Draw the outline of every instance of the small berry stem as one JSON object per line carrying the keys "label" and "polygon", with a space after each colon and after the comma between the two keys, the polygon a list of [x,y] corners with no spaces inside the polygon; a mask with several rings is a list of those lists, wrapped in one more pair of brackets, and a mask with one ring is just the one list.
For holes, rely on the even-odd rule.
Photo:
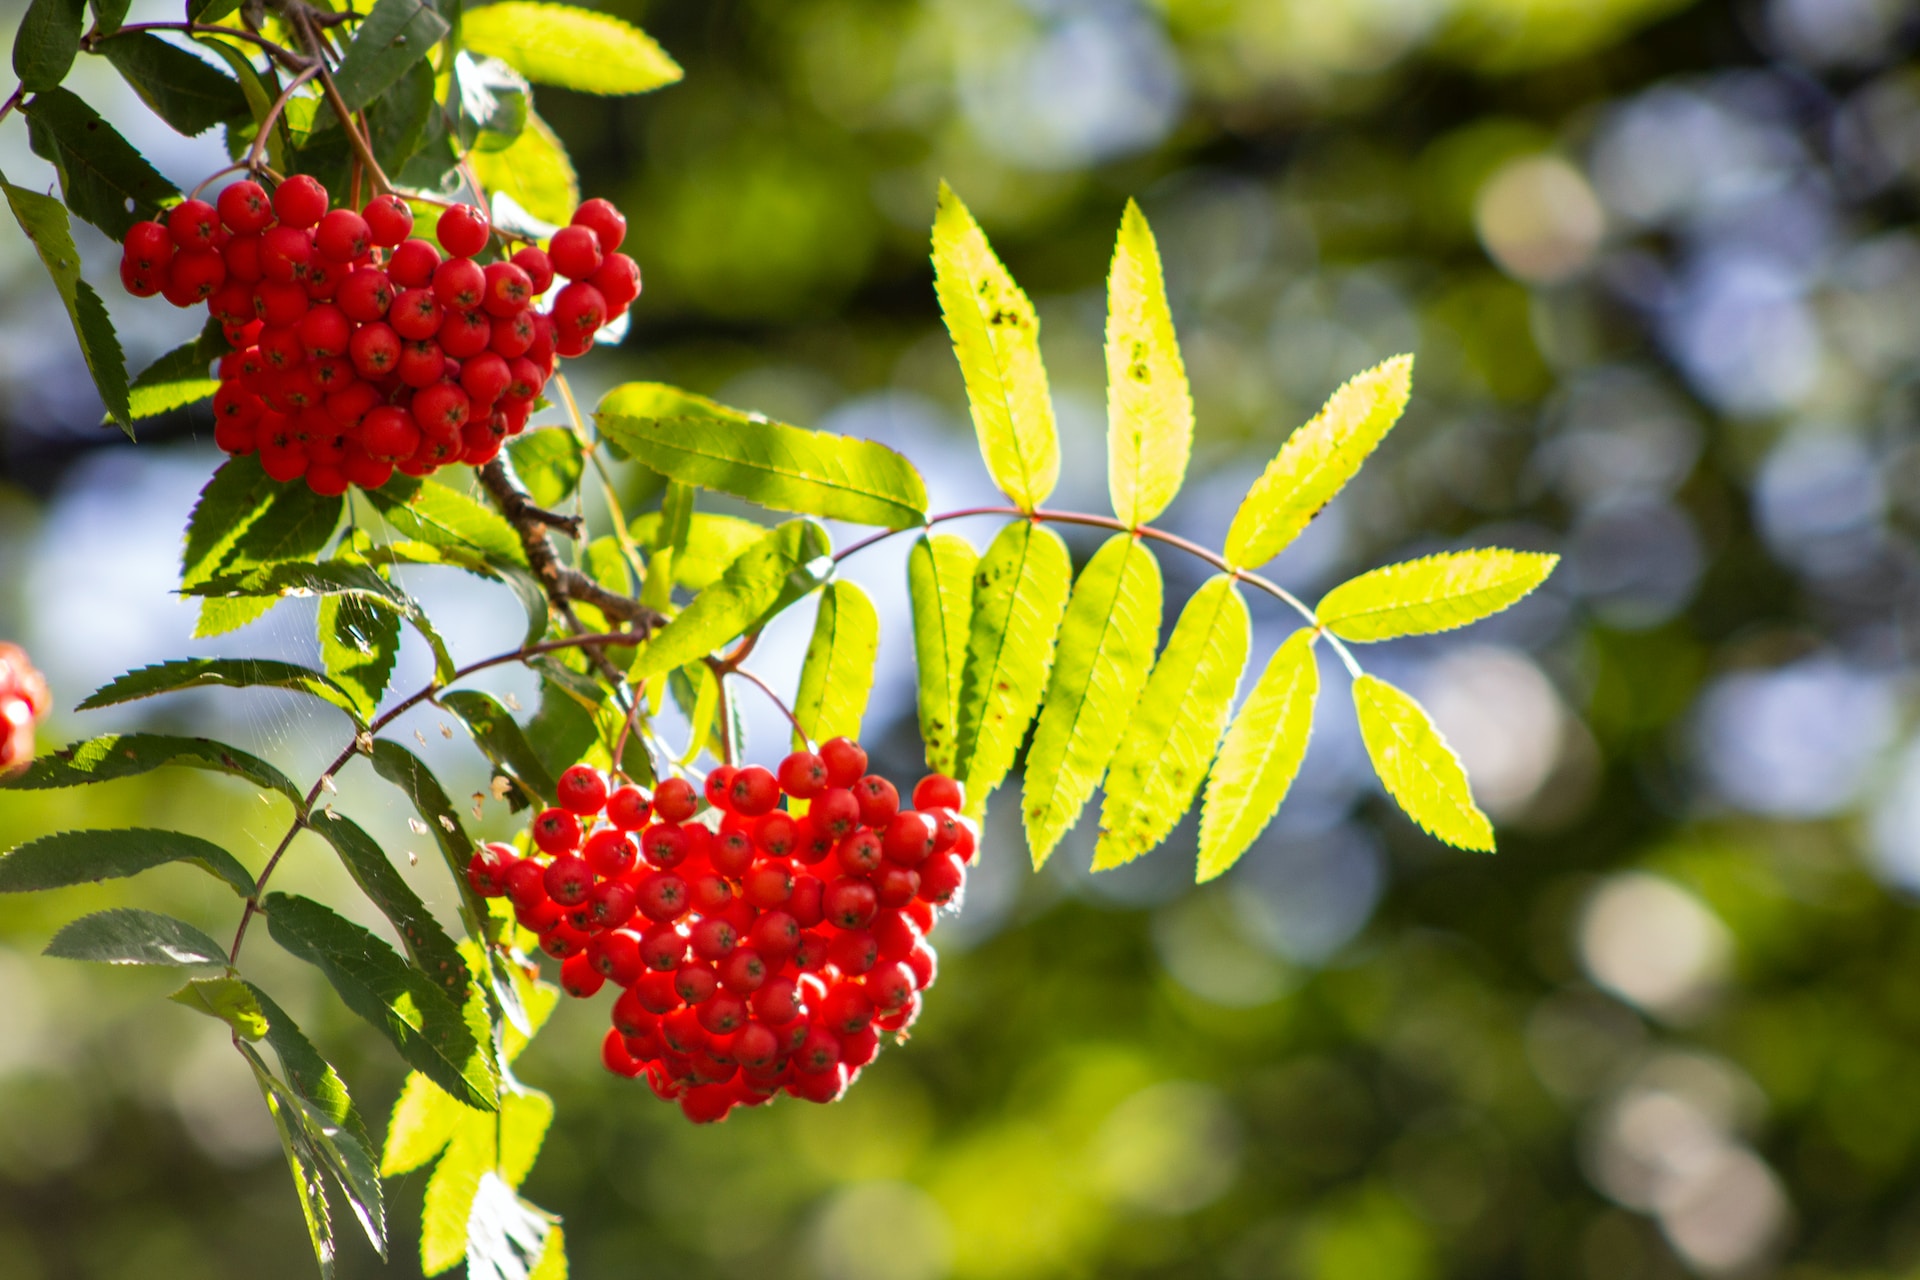
{"label": "small berry stem", "polygon": [[0,106],[0,120],[4,120],[5,116],[14,110],[22,102],[25,92],[25,85],[21,84],[16,86],[14,90]]}
{"label": "small berry stem", "polygon": [[98,43],[126,34],[155,31],[167,31],[198,35],[239,38],[251,42],[290,69],[299,70],[307,67],[308,59],[249,29],[213,24],[186,22],[151,22],[123,25],[104,35],[91,35],[81,43],[90,53]]}
{"label": "small berry stem", "polygon": [[[287,105],[301,86],[324,72],[324,66],[316,60],[313,64],[302,70],[289,82],[269,108],[243,163],[243,167],[253,174],[266,170],[266,154],[272,135]],[[217,172],[213,177],[221,176]]]}
{"label": "small berry stem", "polygon": [[795,733],[810,751],[815,746],[800,724],[795,714],[779,696],[762,678],[747,668],[709,659],[709,663],[714,666],[717,675],[723,673],[739,675],[761,690],[790,723]]}

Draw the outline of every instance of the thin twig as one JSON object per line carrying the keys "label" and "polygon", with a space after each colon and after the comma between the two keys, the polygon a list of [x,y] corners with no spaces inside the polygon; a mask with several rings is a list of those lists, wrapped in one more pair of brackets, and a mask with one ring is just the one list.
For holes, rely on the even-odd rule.
{"label": "thin twig", "polygon": [[772,688],[759,676],[749,669],[742,667],[726,668],[730,674],[737,674],[757,687],[770,699],[792,726],[796,735],[807,745],[808,749],[812,749],[813,743],[798,721],[794,713]]}
{"label": "thin twig", "polygon": [[317,61],[294,76],[270,106],[259,127],[243,164],[250,173],[258,173],[266,168],[266,155],[273,133],[286,107],[300,87],[325,70]]}
{"label": "thin twig", "polygon": [[13,111],[22,102],[25,92],[25,86],[22,84],[17,86],[4,102],[0,104],[0,120],[4,120],[5,116]]}
{"label": "thin twig", "polygon": [[251,42],[291,69],[300,70],[307,66],[309,59],[272,41],[249,29],[213,24],[186,22],[152,22],[122,25],[112,32],[91,37],[83,42],[89,53],[97,43],[125,34],[147,31],[168,31],[199,35],[234,37]]}

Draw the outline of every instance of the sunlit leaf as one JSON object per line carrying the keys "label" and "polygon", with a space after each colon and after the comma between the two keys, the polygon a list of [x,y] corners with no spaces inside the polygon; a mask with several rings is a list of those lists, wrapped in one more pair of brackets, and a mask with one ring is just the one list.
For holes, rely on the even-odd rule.
{"label": "sunlit leaf", "polygon": [[339,68],[334,74],[335,85],[350,110],[364,107],[400,78],[415,63],[427,57],[449,30],[448,23],[424,0],[378,0],[358,27]]}
{"label": "sunlit leaf", "polygon": [[369,721],[376,712],[397,662],[401,638],[400,618],[390,611],[373,607],[354,597],[328,596],[321,599],[317,617],[317,629],[321,653],[331,680],[348,694],[360,719]]}
{"label": "sunlit leaf", "polygon": [[565,225],[581,198],[577,173],[561,139],[538,114],[530,114],[525,126],[511,144],[499,150],[474,151],[469,158],[483,186],[497,198],[504,195],[541,222]]}
{"label": "sunlit leaf", "polygon": [[922,537],[913,547],[908,560],[909,592],[912,606],[917,674],[917,709],[928,769],[950,776],[956,776],[955,752],[958,729],[958,707],[971,625],[973,578],[979,557],[970,544],[956,535],[938,534]]}
{"label": "sunlit leaf", "polygon": [[696,596],[685,609],[638,651],[629,674],[634,681],[660,675],[701,658],[744,633],[785,604],[812,589],[827,572],[830,546],[824,530],[810,520],[791,520],[769,531],[730,565],[718,580]]}
{"label": "sunlit leaf", "polygon": [[611,15],[559,4],[507,0],[467,10],[462,23],[462,40],[471,51],[501,59],[534,82],[595,94],[641,94],[678,81],[683,73],[677,64],[646,33]]}
{"label": "sunlit leaf", "polygon": [[0,857],[0,893],[27,892],[128,877],[167,863],[182,862],[194,865],[229,884],[243,899],[253,894],[254,878],[226,849],[200,837],[156,828],[63,831],[25,842]]}
{"label": "sunlit leaf", "polygon": [[1189,599],[1141,695],[1108,772],[1093,866],[1096,871],[1120,866],[1144,854],[1167,837],[1194,802],[1220,740],[1250,645],[1249,613],[1231,578],[1223,574],[1209,580]]}
{"label": "sunlit leaf", "polygon": [[230,659],[200,658],[175,660],[140,668],[118,677],[77,705],[77,710],[89,710],[184,690],[211,688],[270,687],[305,693],[343,710],[358,723],[364,723],[353,695],[325,675],[299,665],[264,659]]}
{"label": "sunlit leaf", "polygon": [[[806,736],[817,743],[841,736],[859,739],[862,720],[873,682],[879,639],[879,617],[870,599],[858,585],[842,579],[831,584],[822,591],[815,625],[805,656],[793,710]],[[806,745],[795,735],[795,750]]]}
{"label": "sunlit leaf", "polygon": [[1318,414],[1291,435],[1242,503],[1230,526],[1225,547],[1226,558],[1233,564],[1250,568],[1267,562],[1289,544],[1353,476],[1399,418],[1410,396],[1412,357],[1402,355],[1357,375],[1332,394]]}
{"label": "sunlit leaf", "polygon": [[244,1039],[256,1041],[266,1034],[269,1024],[249,984],[229,975],[192,980],[169,997],[171,1001],[222,1021]]}
{"label": "sunlit leaf", "polygon": [[250,1057],[249,1061],[264,1099],[272,1116],[293,1176],[296,1192],[323,1280],[329,1280],[333,1274],[335,1245],[322,1171],[323,1163],[293,1105],[258,1058]]}
{"label": "sunlit leaf", "polygon": [[537,505],[552,509],[572,497],[578,488],[584,468],[584,462],[579,441],[571,430],[563,427],[529,431],[514,439],[506,447],[515,474],[530,497]]}
{"label": "sunlit leaf", "polygon": [[1315,615],[1328,630],[1345,640],[1365,642],[1454,629],[1502,611],[1535,589],[1550,574],[1560,558],[1554,555],[1493,548],[1435,555],[1370,571],[1333,588],[1316,606]]}
{"label": "sunlit leaf", "polygon": [[366,491],[366,496],[388,521],[404,535],[434,545],[477,553],[490,561],[525,566],[526,552],[512,526],[491,508],[443,484],[398,475],[378,490]]}
{"label": "sunlit leaf", "polygon": [[994,482],[1022,509],[1033,510],[1051,494],[1059,477],[1060,450],[1047,379],[1039,348],[1039,321],[1033,307],[995,255],[983,232],[959,198],[942,182],[933,233],[933,257],[938,298],[962,373],[982,454]]}
{"label": "sunlit leaf", "polygon": [[1223,873],[1238,860],[1275,814],[1290,788],[1308,747],[1319,684],[1312,628],[1297,630],[1278,648],[1227,731],[1207,782],[1202,814],[1197,878],[1202,883]]}
{"label": "sunlit leaf", "polygon": [[170,764],[225,773],[280,793],[298,807],[304,801],[301,793],[287,777],[266,761],[216,740],[149,734],[108,734],[38,756],[26,769],[0,776],[0,788],[31,790],[68,787],[110,781],[141,774]]}
{"label": "sunlit leaf", "polygon": [[198,966],[225,966],[228,952],[196,927],[169,916],[138,909],[122,908],[93,913],[65,926],[52,937],[43,953],[52,957],[121,965]]}
{"label": "sunlit leaf", "polygon": [[438,1157],[452,1138],[468,1110],[424,1075],[411,1071],[395,1104],[386,1137],[380,1168],[381,1176],[391,1177],[413,1171]]}
{"label": "sunlit leaf", "polygon": [[1353,696],[1361,732],[1374,768],[1390,795],[1420,827],[1446,843],[1468,850],[1493,852],[1494,839],[1490,822],[1474,802],[1462,763],[1419,703],[1399,688],[1370,675],[1362,675],[1353,682]]}
{"label": "sunlit leaf", "polygon": [[1150,549],[1129,534],[1117,534],[1101,547],[1076,582],[1062,623],[1056,660],[1026,764],[1023,810],[1028,841],[1036,869],[1043,865],[1062,836],[1072,827],[1108,767],[1151,670],[1161,622],[1163,587],[1158,563]]}
{"label": "sunlit leaf", "polygon": [[988,796],[1006,776],[1044,693],[1054,654],[1056,637],[1069,594],[1072,567],[1066,546],[1052,530],[1025,519],[1005,525],[981,558],[974,574],[968,646],[958,705],[955,759],[970,815],[983,814]]}
{"label": "sunlit leaf", "polygon": [[525,733],[504,706],[487,693],[470,690],[459,690],[440,695],[439,704],[462,719],[474,736],[476,743],[501,774],[513,780],[520,788],[528,803],[544,805],[553,802],[554,782]]}
{"label": "sunlit leaf", "polygon": [[1164,511],[1179,490],[1185,476],[1194,430],[1194,412],[1187,378],[1172,321],[1157,246],[1143,214],[1131,199],[1123,216],[1108,280],[1108,310],[1105,353],[1108,384],[1108,473],[1110,494],[1116,516],[1131,528],[1146,524]]}
{"label": "sunlit leaf", "polygon": [[217,321],[210,320],[201,335],[156,359],[134,379],[129,389],[129,410],[134,419],[143,419],[208,399],[215,393],[220,383],[210,373],[212,362],[230,350]]}
{"label": "sunlit leaf", "polygon": [[[704,590],[747,548],[766,534],[766,526],[734,516],[689,511],[684,537],[676,548],[671,533],[663,533],[662,513],[648,513],[634,519],[629,526],[631,536],[638,545],[656,548],[656,563],[658,551],[672,551],[668,570],[674,583],[694,591]],[[669,486],[669,494],[677,488],[690,493],[693,487],[675,483]],[[654,570],[649,569],[649,582]]]}
{"label": "sunlit leaf", "polygon": [[66,207],[51,196],[13,186],[0,175],[0,186],[20,227],[34,247],[50,275],[66,309],[90,373],[108,414],[133,438],[132,419],[124,358],[116,333],[98,294],[80,276],[80,261]]}

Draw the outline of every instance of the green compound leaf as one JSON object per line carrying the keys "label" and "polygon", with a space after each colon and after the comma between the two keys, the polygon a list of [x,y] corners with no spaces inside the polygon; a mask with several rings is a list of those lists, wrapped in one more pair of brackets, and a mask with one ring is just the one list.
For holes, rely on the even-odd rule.
{"label": "green compound leaf", "polygon": [[202,658],[171,661],[137,669],[113,680],[78,705],[77,710],[89,710],[183,690],[214,687],[272,687],[305,693],[341,709],[363,727],[365,722],[351,693],[324,674],[295,664],[262,659],[224,659]]}
{"label": "green compound leaf", "polygon": [[401,624],[398,615],[349,596],[325,596],[321,601],[316,622],[321,654],[330,679],[351,698],[354,714],[364,722],[375,716],[396,664],[401,641]]}
{"label": "green compound leaf", "polygon": [[1250,645],[1250,615],[1231,578],[1224,574],[1209,580],[1189,600],[1137,703],[1108,774],[1093,867],[1097,871],[1122,866],[1152,849],[1173,830],[1196,796],[1221,737]]}
{"label": "green compound leaf", "polygon": [[824,530],[811,520],[790,520],[771,530],[733,562],[715,583],[697,595],[685,609],[638,651],[629,675],[636,681],[659,675],[700,659],[749,630],[816,587],[830,571],[830,543]]}
{"label": "green compound leaf", "polygon": [[210,365],[230,350],[216,321],[210,321],[201,335],[156,359],[133,382],[129,390],[129,404],[132,417],[137,421],[211,398],[219,386],[218,380],[210,376]]}
{"label": "green compound leaf", "polygon": [[[767,533],[766,527],[738,517],[688,511],[684,537],[676,544],[671,531],[663,526],[661,513],[647,513],[634,519],[628,529],[637,545],[654,548],[653,564],[664,563],[673,583],[697,592],[712,584],[738,556]],[[692,487],[673,483],[669,489],[692,493]],[[670,561],[660,562],[660,553],[672,552]],[[649,565],[649,582],[653,582],[654,569]]]}
{"label": "green compound leaf", "polygon": [[123,908],[99,912],[67,924],[51,940],[43,953],[51,957],[121,965],[150,965],[184,967],[223,966],[227,963],[227,951],[198,928],[169,916],[142,910]]}
{"label": "green compound leaf", "polygon": [[382,488],[367,492],[368,498],[387,521],[406,536],[434,546],[472,553],[491,563],[527,566],[525,549],[510,524],[490,508],[445,485],[398,475]]}
{"label": "green compound leaf", "polygon": [[907,458],[875,442],[791,426],[741,412],[662,384],[630,383],[611,391],[595,412],[601,432],[615,444],[670,479],[729,494],[778,510],[899,529],[920,525],[926,515],[927,497],[921,477]]}
{"label": "green compound leaf", "polygon": [[1057,483],[1060,460],[1059,442],[1039,342],[1039,321],[1033,307],[996,256],[971,213],[943,181],[932,233],[937,295],[963,376],[982,455],[996,484],[1022,509],[1030,511],[1045,501]]}
{"label": "green compound leaf", "polygon": [[68,209],[119,242],[136,221],[154,217],[178,192],[108,123],[82,99],[65,88],[55,88],[34,96],[23,108],[29,121],[29,139],[32,150],[55,168]]}
{"label": "green compound leaf", "polygon": [[1491,548],[1431,556],[1370,571],[1332,589],[1314,610],[1322,625],[1342,639],[1364,642],[1443,631],[1470,624],[1507,608],[1539,586],[1557,566],[1559,556]]}
{"label": "green compound leaf", "polygon": [[1108,311],[1105,352],[1108,383],[1108,474],[1111,499],[1117,517],[1131,528],[1147,523],[1164,511],[1182,486],[1189,458],[1194,428],[1194,411],[1188,382],[1171,317],[1158,250],[1152,233],[1137,204],[1129,200],[1123,217],[1108,280]]}
{"label": "green compound leaf", "polygon": [[955,759],[970,816],[983,815],[987,797],[1005,777],[1044,693],[1071,581],[1071,559],[1064,544],[1053,531],[1024,519],[1006,525],[983,555],[974,574],[968,646],[958,705]]}
{"label": "green compound leaf", "polygon": [[1403,354],[1355,376],[1334,393],[1315,417],[1292,434],[1243,501],[1230,526],[1225,548],[1226,560],[1237,566],[1253,568],[1271,559],[1295,539],[1317,513],[1344,487],[1398,420],[1410,397],[1412,357]]}
{"label": "green compound leaf", "polygon": [[470,932],[478,936],[487,915],[485,902],[473,892],[465,873],[476,847],[449,798],[432,771],[420,758],[398,743],[383,738],[375,740],[371,759],[376,772],[407,795],[432,835],[460,895]]}
{"label": "green compound leaf", "polygon": [[132,0],[89,0],[98,27],[103,34],[110,34],[118,30],[123,22]]}
{"label": "green compound leaf", "polygon": [[194,55],[147,32],[127,32],[101,42],[97,47],[153,112],[182,135],[195,136],[216,125],[250,116],[247,99],[238,82]]}
{"label": "green compound leaf", "polygon": [[349,109],[358,110],[374,100],[418,62],[428,57],[435,45],[449,33],[449,25],[430,5],[419,0],[378,0],[358,29],[333,80]]}
{"label": "green compound leaf", "polygon": [[297,1130],[304,1141],[306,1158],[316,1160],[343,1193],[371,1243],[384,1260],[386,1253],[384,1198],[370,1148],[363,1141],[311,1105],[286,1084],[267,1075],[257,1056],[249,1050],[246,1055],[253,1061],[274,1106],[277,1120],[284,1119],[288,1128]]}
{"label": "green compound leaf", "polygon": [[[658,511],[637,518],[630,526],[628,532],[635,545],[649,550],[641,599],[649,607],[663,612],[672,607],[672,587],[679,577],[693,537],[696,491],[690,484],[668,480],[665,485]],[[761,527],[742,520],[741,543],[722,563],[714,564],[708,582],[717,577],[738,553],[762,534]]]}
{"label": "green compound leaf", "polygon": [[498,150],[473,152],[470,157],[477,177],[492,196],[510,199],[534,218],[550,224],[565,225],[580,201],[579,179],[562,140],[538,114],[529,114],[524,128],[509,146]]}
{"label": "green compound leaf", "polygon": [[577,490],[584,470],[584,461],[579,441],[570,429],[551,428],[529,431],[508,443],[507,451],[515,473],[531,499],[538,505],[551,509],[571,498]]}
{"label": "green compound leaf", "polygon": [[468,1110],[419,1072],[410,1072],[392,1113],[381,1159],[380,1172],[383,1177],[397,1176],[420,1168],[440,1155],[454,1135]]}
{"label": "green compound leaf", "polygon": [[149,734],[111,734],[80,742],[36,758],[25,770],[0,777],[0,789],[32,790],[68,787],[115,780],[145,773],[162,766],[179,765],[228,774],[282,794],[298,808],[304,799],[291,780],[266,761],[217,740]]}
{"label": "green compound leaf", "polygon": [[[871,600],[859,586],[845,580],[832,583],[822,591],[819,610],[802,669],[793,711],[807,737],[817,743],[841,736],[857,739],[873,682],[879,639],[879,619]],[[805,742],[795,734],[795,750],[804,749]]]}
{"label": "green compound leaf", "polygon": [[641,94],[681,80],[682,70],[646,33],[613,16],[564,5],[509,0],[468,10],[462,23],[462,42],[474,53],[500,58],[530,80],[586,93],[608,95]]}
{"label": "green compound leaf", "polygon": [[479,747],[500,774],[516,784],[524,804],[545,806],[553,802],[555,783],[526,735],[504,706],[490,695],[480,691],[461,690],[442,694],[437,703],[457,716],[467,725]]}
{"label": "green compound leaf", "polygon": [[225,1022],[237,1034],[251,1042],[261,1039],[269,1028],[269,1022],[249,984],[237,978],[221,976],[193,980],[169,997],[171,1001]]}
{"label": "green compound leaf", "polygon": [[[430,1147],[421,1164],[439,1154],[441,1159],[427,1185],[423,1217],[422,1270],[430,1276],[446,1270],[466,1259],[473,1275],[476,1258],[487,1275],[525,1274],[528,1264],[540,1256],[539,1241],[522,1239],[514,1271],[503,1270],[501,1246],[509,1242],[500,1229],[514,1216],[505,1200],[545,1219],[512,1194],[530,1170],[554,1114],[549,1096],[523,1087],[503,1095],[498,1119],[461,1110],[444,1138],[440,1138],[440,1104],[421,1101],[414,1110],[422,1128],[410,1135],[408,1157]],[[489,1180],[506,1195],[497,1198],[487,1192]],[[396,1108],[396,1127],[402,1117]]]}
{"label": "green compound leaf", "polygon": [[266,908],[271,935],[285,950],[320,969],[350,1009],[384,1034],[411,1066],[424,1073],[470,1107],[490,1112],[498,1106],[498,1073],[491,1059],[484,1025],[475,1026],[470,1003],[465,1011],[426,975],[408,965],[386,943],[317,902],[277,892],[269,897]]}
{"label": "green compound leaf", "polygon": [[296,1192],[323,1280],[331,1280],[336,1249],[323,1174],[324,1162],[300,1117],[298,1102],[269,1074],[259,1057],[249,1054],[249,1063],[274,1122],[293,1176]]}
{"label": "green compound leaf", "polygon": [[1319,685],[1313,628],[1296,630],[1275,652],[1227,732],[1207,782],[1202,814],[1197,879],[1203,883],[1222,874],[1238,860],[1276,813],[1298,772],[1308,746]]}
{"label": "green compound leaf", "polygon": [[109,416],[133,439],[132,419],[124,358],[115,330],[97,293],[80,276],[80,261],[66,207],[53,197],[13,186],[0,175],[0,182],[15,218],[46,267],[63,302],[94,383]]}
{"label": "green compound leaf", "polygon": [[1067,607],[1051,679],[1026,763],[1023,813],[1035,869],[1042,867],[1060,839],[1073,826],[1113,758],[1153,664],[1163,608],[1163,584],[1157,560],[1146,546],[1128,534],[1117,534],[1102,546],[1080,575]]}
{"label": "green compound leaf", "polygon": [[23,89],[31,94],[56,88],[66,76],[79,52],[86,10],[85,0],[32,0],[22,18],[13,47],[13,67]]}
{"label": "green compound leaf", "polygon": [[69,831],[47,835],[20,845],[0,857],[0,893],[28,892],[128,877],[174,861],[192,864],[225,882],[244,898],[253,894],[254,878],[228,851],[202,838],[161,829],[124,829]]}
{"label": "green compound leaf", "polygon": [[437,984],[457,1004],[466,998],[470,976],[455,944],[417,894],[402,877],[376,842],[357,823],[327,810],[314,818],[309,827],[332,846],[358,887],[392,924],[416,967]]}
{"label": "green compound leaf", "polygon": [[344,1081],[333,1067],[322,1057],[293,1020],[266,992],[250,982],[245,984],[267,1021],[266,1040],[279,1058],[287,1084],[315,1110],[357,1138],[360,1145],[371,1153],[371,1143]]}
{"label": "green compound leaf", "polygon": [[1390,795],[1423,830],[1452,846],[1475,851],[1494,851],[1492,825],[1473,800],[1464,767],[1422,706],[1404,691],[1371,675],[1360,675],[1352,685],[1358,724],[1376,772]]}
{"label": "green compound leaf", "polygon": [[468,1224],[466,1256],[468,1280],[516,1280],[542,1264],[556,1218],[518,1196],[512,1186],[497,1172],[484,1173],[476,1192]]}
{"label": "green compound leaf", "polygon": [[[309,561],[327,546],[346,506],[343,498],[316,495],[304,484],[279,484],[259,470],[257,458],[233,458],[210,482],[190,518],[181,587],[193,595],[219,575],[231,575],[287,562]],[[267,591],[247,597],[204,599],[195,635],[200,638],[225,633],[265,615],[279,599],[279,592]],[[227,510],[235,516],[236,526],[224,529],[217,523]]]}
{"label": "green compound leaf", "polygon": [[909,556],[908,573],[918,677],[917,707],[927,766],[931,771],[956,777],[955,751],[958,728],[958,707],[972,619],[972,580],[980,558],[970,544],[956,535],[936,534],[918,539]]}

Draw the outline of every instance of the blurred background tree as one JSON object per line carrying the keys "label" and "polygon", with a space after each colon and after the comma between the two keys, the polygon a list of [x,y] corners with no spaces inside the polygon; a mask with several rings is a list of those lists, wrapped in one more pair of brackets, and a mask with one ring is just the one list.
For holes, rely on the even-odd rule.
{"label": "blurred background tree", "polygon": [[[1216,539],[1248,479],[1336,384],[1393,352],[1418,353],[1414,406],[1377,461],[1317,521],[1276,576],[1307,593],[1375,563],[1471,540],[1563,551],[1564,569],[1526,605],[1468,634],[1389,645],[1375,665],[1429,701],[1503,834],[1492,859],[1441,849],[1382,801],[1334,681],[1305,774],[1280,819],[1230,877],[1195,891],[1191,826],[1142,864],[1092,879],[1090,823],[1035,877],[1009,799],[991,814],[985,861],[916,1035],[832,1109],[780,1105],[704,1130],[596,1065],[598,1010],[569,1007],[520,1068],[561,1106],[528,1194],[565,1212],[577,1275],[857,1280],[1124,1275],[1303,1280],[1761,1275],[1827,1280],[1920,1276],[1920,916],[1920,744],[1910,723],[1920,585],[1920,241],[1913,228],[1920,159],[1919,5],[1889,0],[656,0],[605,6],[646,26],[689,71],[683,85],[637,100],[540,94],[592,193],[624,205],[648,282],[627,344],[587,361],[586,382],[657,377],[792,421],[886,439],[916,456],[941,507],[985,491],[925,252],[936,180],[953,182],[1040,306],[1067,448],[1062,501],[1101,505],[1101,282],[1123,199],[1137,194],[1158,232],[1200,414],[1194,477],[1167,526]],[[297,1275],[310,1263],[270,1129],[217,1028],[153,1000],[164,976],[86,973],[36,956],[54,926],[118,889],[0,901],[0,1276],[177,1279]],[[44,277],[17,236],[0,247],[0,633],[28,644],[58,692],[51,742],[128,723],[179,725],[180,704],[81,721],[73,703],[128,665],[192,651],[190,610],[165,594],[181,521],[214,456],[204,408],[151,425],[137,448],[106,429]],[[257,848],[256,799],[215,779],[155,775],[88,791],[35,793],[0,805],[0,843],[84,822],[180,826]],[[889,636],[868,729],[903,774],[917,764],[898,557],[865,563]],[[310,765],[338,744],[318,712],[265,694],[222,731]],[[117,294],[109,246],[85,245],[136,366],[184,337]],[[315,992],[296,1017],[331,1027],[343,1066],[398,1086],[400,1067]],[[505,638],[516,625],[432,582],[442,629]],[[214,168],[218,139],[135,138],[176,179]],[[312,645],[297,610],[284,607],[216,652]],[[17,127],[0,134],[0,168],[27,187],[48,181]],[[485,775],[427,714],[418,730],[448,767]],[[158,872],[183,914],[214,903],[190,872]],[[413,1274],[404,1238],[389,1269],[350,1245],[342,1275]],[[371,795],[365,821],[405,847],[405,815]],[[395,1222],[415,1223],[419,1180],[400,1184]],[[786,634],[790,680],[808,619]],[[126,91],[99,70],[103,111]]]}

